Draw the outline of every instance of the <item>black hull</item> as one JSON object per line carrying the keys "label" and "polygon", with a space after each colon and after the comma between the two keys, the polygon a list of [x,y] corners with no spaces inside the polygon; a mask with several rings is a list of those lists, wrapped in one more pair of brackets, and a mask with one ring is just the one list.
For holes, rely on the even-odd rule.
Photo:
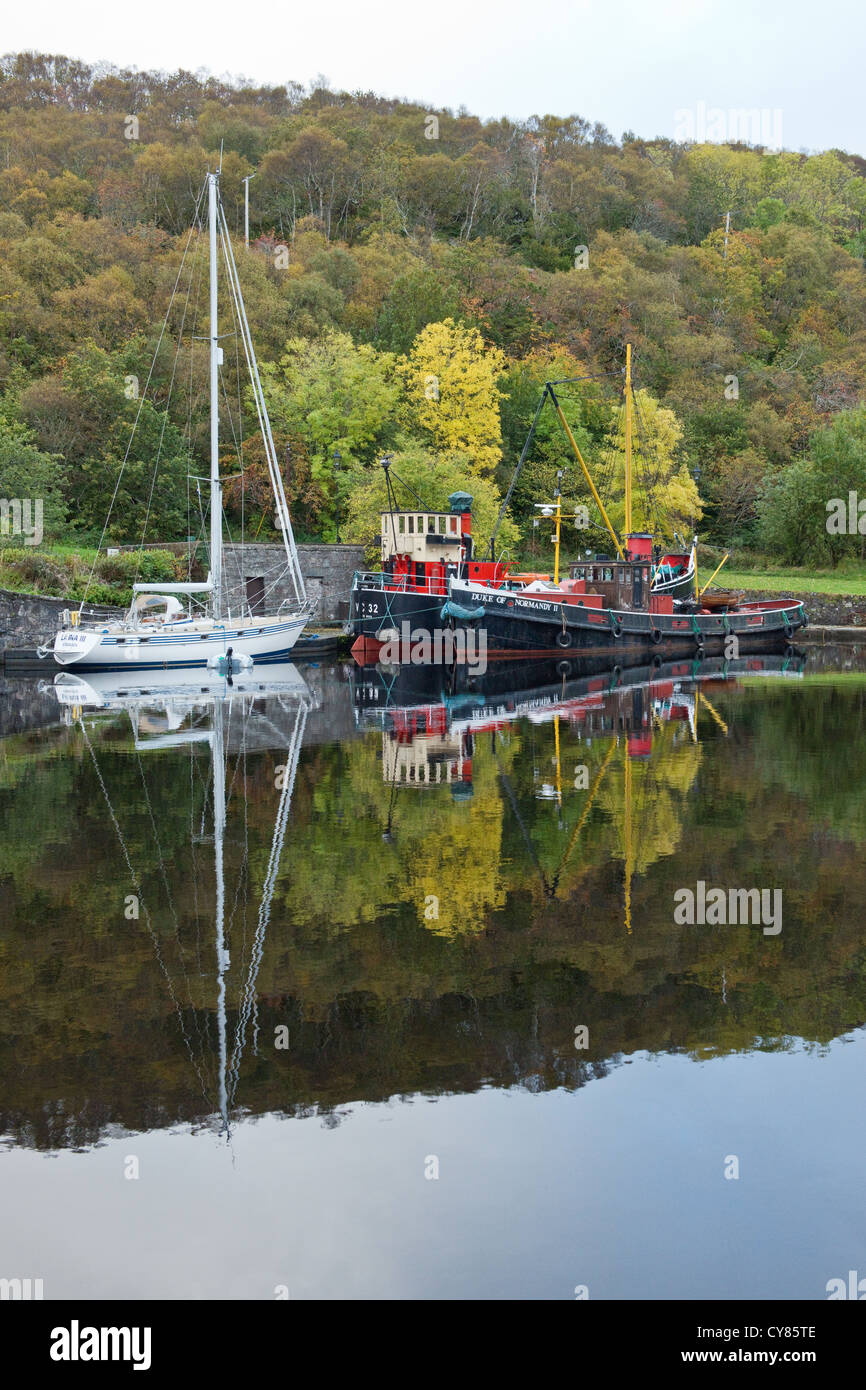
{"label": "black hull", "polygon": [[593,608],[502,590],[487,590],[451,583],[451,599],[461,607],[485,610],[467,626],[486,636],[486,659],[500,655],[528,658],[562,655],[569,651],[603,653],[618,665],[634,664],[643,656],[657,654],[667,659],[701,650],[707,655],[732,656],[744,652],[762,652],[785,650],[808,621],[802,604],[792,601],[783,608],[715,614],[666,614]]}
{"label": "black hull", "polygon": [[446,595],[433,595],[409,591],[387,590],[380,586],[367,584],[354,587],[351,593],[349,619],[351,634],[355,638],[365,636],[376,638],[382,632],[393,629],[400,633],[402,622],[408,622],[414,627],[422,628],[430,632],[444,627],[441,612]]}

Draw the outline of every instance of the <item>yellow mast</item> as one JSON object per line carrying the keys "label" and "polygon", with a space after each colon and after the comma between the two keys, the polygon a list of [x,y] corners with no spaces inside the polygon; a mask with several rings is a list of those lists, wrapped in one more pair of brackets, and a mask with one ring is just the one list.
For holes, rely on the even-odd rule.
{"label": "yellow mast", "polygon": [[632,927],[631,920],[631,900],[632,856],[632,817],[631,813],[632,787],[631,764],[628,746],[628,737],[626,733],[625,738],[625,839],[625,922],[627,933],[631,934]]}
{"label": "yellow mast", "polygon": [[548,383],[547,390],[560,422],[574,454],[584,474],[594,500],[598,508],[619,555],[620,559],[625,559],[623,548],[609,519],[603,504],[599,496],[592,478],[559,402]]}
{"label": "yellow mast", "polygon": [[710,713],[725,736],[727,737],[729,732],[728,726],[718,713],[705,694],[698,689],[696,692],[696,724],[698,707],[697,702],[697,696],[700,696],[703,705]]}
{"label": "yellow mast", "polygon": [[626,345],[625,405],[625,534],[626,538],[632,533],[632,501],[631,478],[632,455],[631,378],[631,343]]}
{"label": "yellow mast", "polygon": [[[589,815],[608,766],[616,751],[617,747],[616,741],[612,740],[607,753],[590,789],[583,811],[573,830],[567,847],[563,855],[556,873],[554,883],[557,884],[567,865],[578,837]],[[559,752],[557,747],[557,759]]]}
{"label": "yellow mast", "polygon": [[554,583],[558,585],[559,579],[559,566],[561,534],[561,492],[558,485],[556,500],[556,509],[555,554]]}

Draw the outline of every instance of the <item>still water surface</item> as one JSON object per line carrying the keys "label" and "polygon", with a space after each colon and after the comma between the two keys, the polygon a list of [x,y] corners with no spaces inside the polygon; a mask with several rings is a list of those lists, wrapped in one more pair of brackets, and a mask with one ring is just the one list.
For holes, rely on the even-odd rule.
{"label": "still water surface", "polygon": [[[866,677],[849,654],[817,653],[811,659],[609,672],[572,666],[491,671],[484,682],[444,683],[436,673],[299,665],[227,686],[210,681],[157,696],[100,676],[89,687],[7,682],[0,717],[0,1276],[41,1278],[50,1297],[290,1298],[438,1297],[595,1298],[824,1298],[827,1280],[866,1268],[864,1064]],[[697,885],[782,890],[782,931],[767,935],[760,924],[678,925],[674,894]]]}

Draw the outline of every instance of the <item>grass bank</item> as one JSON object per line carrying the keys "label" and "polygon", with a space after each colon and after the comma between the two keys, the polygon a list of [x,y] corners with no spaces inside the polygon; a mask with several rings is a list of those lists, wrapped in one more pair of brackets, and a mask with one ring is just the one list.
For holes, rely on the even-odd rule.
{"label": "grass bank", "polygon": [[126,606],[131,602],[133,582],[184,581],[186,577],[186,561],[167,551],[149,550],[112,555],[98,554],[96,548],[60,546],[20,547],[0,546],[0,589],[80,601],[86,596],[88,602],[99,605]]}

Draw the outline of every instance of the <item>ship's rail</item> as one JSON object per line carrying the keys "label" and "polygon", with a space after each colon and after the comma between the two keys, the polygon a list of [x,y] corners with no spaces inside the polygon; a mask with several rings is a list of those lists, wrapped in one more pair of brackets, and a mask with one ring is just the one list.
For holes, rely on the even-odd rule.
{"label": "ship's rail", "polygon": [[410,582],[407,575],[390,576],[380,572],[366,572],[356,571],[353,578],[353,589],[369,588],[392,593],[426,594],[438,597],[447,597],[447,583],[441,575],[428,576],[422,584]]}

